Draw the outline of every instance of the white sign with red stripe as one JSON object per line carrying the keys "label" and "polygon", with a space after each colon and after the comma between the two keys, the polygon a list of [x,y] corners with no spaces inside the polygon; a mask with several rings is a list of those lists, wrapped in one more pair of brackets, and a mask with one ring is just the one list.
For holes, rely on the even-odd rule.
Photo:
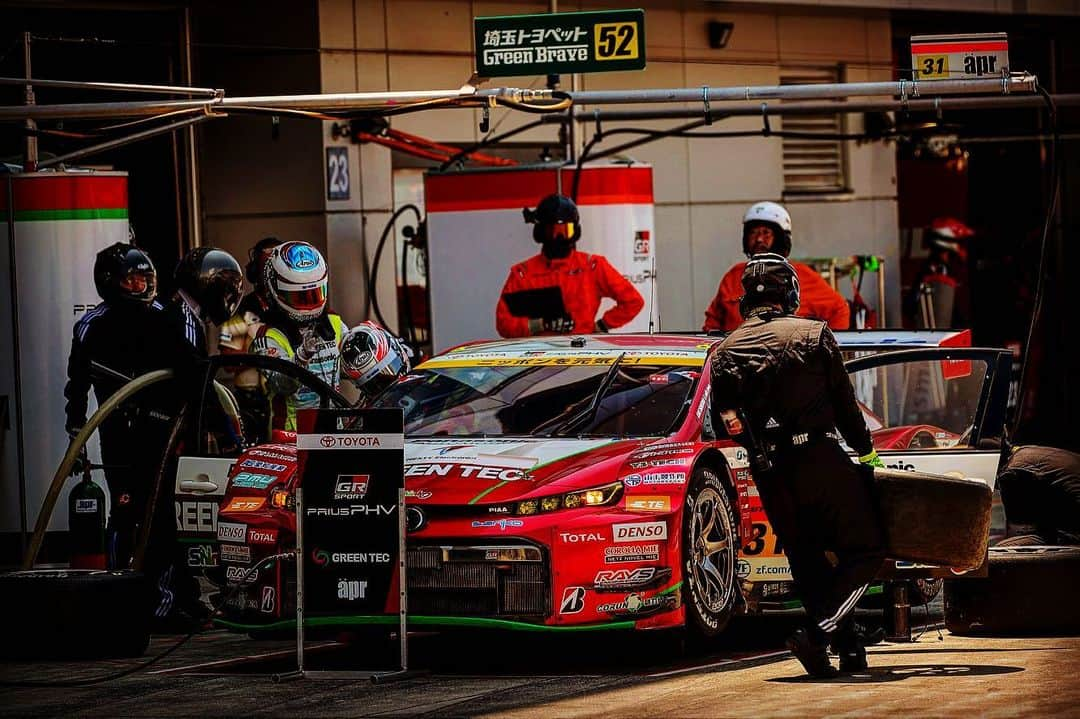
{"label": "white sign with red stripe", "polygon": [[1009,70],[1008,42],[1006,33],[979,33],[962,35],[927,35],[910,37],[913,73],[914,80],[936,80],[982,78],[1007,74]]}
{"label": "white sign with red stripe", "polygon": [[[431,174],[425,177],[425,205],[428,216],[429,285],[433,344],[436,353],[471,340],[498,338],[494,320],[498,301],[511,266],[539,253],[540,247],[533,239],[531,226],[523,221],[522,208],[535,208],[542,198],[557,191],[572,196],[575,172],[572,168],[561,170],[561,186],[555,168],[507,169]],[[582,234],[576,249],[587,253],[603,255],[642,295],[646,305],[629,324],[616,329],[620,332],[648,331],[650,316],[656,317],[654,282],[655,237],[652,168],[645,164],[588,166],[583,169],[577,195]],[[601,316],[615,303],[605,298],[596,316]]]}

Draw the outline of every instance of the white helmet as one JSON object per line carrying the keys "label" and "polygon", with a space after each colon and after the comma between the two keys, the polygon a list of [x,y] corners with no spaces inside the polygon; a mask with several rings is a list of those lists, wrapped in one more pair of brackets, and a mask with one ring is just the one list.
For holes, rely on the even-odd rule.
{"label": "white helmet", "polygon": [[328,270],[325,260],[319,251],[309,243],[291,241],[274,247],[264,266],[264,277],[267,294],[274,305],[296,322],[309,322],[321,316],[327,304]]}
{"label": "white helmet", "polygon": [[782,205],[769,201],[762,201],[754,204],[748,208],[743,219],[743,249],[749,256],[748,241],[748,223],[766,223],[773,226],[776,232],[776,243],[771,250],[787,257],[791,249],[791,235],[792,225],[790,215]]}
{"label": "white helmet", "polygon": [[374,322],[365,321],[349,331],[343,339],[340,355],[342,371],[368,396],[374,396],[401,377],[409,373],[411,350],[396,337]]}

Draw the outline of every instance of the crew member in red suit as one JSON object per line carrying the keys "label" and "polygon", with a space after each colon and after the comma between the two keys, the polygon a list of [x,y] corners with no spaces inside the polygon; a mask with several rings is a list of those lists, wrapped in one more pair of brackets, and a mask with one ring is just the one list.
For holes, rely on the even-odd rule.
{"label": "crew member in red suit", "polygon": [[[532,224],[534,238],[541,246],[541,253],[511,267],[496,309],[496,328],[502,337],[520,337],[533,335],[606,332],[629,323],[644,307],[644,297],[603,256],[584,253],[574,248],[582,233],[578,208],[570,198],[555,193],[542,199],[535,210],[524,209],[526,222]],[[523,313],[520,307],[514,307],[515,300],[525,296],[514,294],[555,287],[561,291],[562,307],[557,307],[559,295],[549,299],[546,307],[536,307],[535,302]],[[614,298],[616,305],[597,317],[601,301],[605,297]]]}
{"label": "crew member in red suit", "polygon": [[[747,257],[758,253],[771,252],[788,257],[791,250],[791,218],[785,208],[777,203],[765,201],[752,205],[744,215],[742,248]],[[850,311],[847,301],[835,290],[810,266],[797,262],[789,262],[796,272],[801,291],[801,302],[796,315],[825,321],[832,330],[845,330],[850,328]],[[704,331],[716,330],[731,331],[743,322],[738,305],[744,293],[741,280],[746,264],[741,262],[734,265],[722,278],[717,293],[705,312]]]}

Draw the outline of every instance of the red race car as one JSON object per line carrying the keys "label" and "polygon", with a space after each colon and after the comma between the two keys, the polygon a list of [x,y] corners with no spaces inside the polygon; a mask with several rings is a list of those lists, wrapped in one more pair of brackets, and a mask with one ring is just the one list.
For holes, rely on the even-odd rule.
{"label": "red race car", "polygon": [[[406,430],[407,572],[409,621],[415,625],[476,625],[537,630],[686,628],[706,637],[720,633],[734,614],[782,605],[790,598],[790,572],[759,502],[744,449],[718,434],[710,419],[709,354],[717,338],[700,335],[600,335],[522,339],[471,344],[433,357],[377,398],[373,406],[402,408]],[[843,347],[859,356],[848,363],[883,460],[890,466],[943,473],[949,471],[993,481],[1008,380],[1007,351],[939,348],[942,333],[838,333]],[[291,495],[296,483],[296,451],[290,435],[230,458],[182,457],[176,479],[178,532],[190,543],[190,563],[227,582],[224,625],[244,630],[286,625],[293,615],[294,565],[280,561],[252,570],[262,559],[288,551],[294,541],[295,521]],[[383,617],[319,618],[322,624],[397,623],[396,612]],[[323,553],[312,561],[328,568],[349,558]]]}

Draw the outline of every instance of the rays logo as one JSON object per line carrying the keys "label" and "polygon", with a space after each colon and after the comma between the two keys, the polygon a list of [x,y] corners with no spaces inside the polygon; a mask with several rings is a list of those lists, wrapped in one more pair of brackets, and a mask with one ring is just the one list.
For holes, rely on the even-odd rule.
{"label": "rays logo", "polygon": [[312,562],[318,566],[323,567],[328,565],[330,561],[329,553],[324,550],[315,549],[312,553]]}

